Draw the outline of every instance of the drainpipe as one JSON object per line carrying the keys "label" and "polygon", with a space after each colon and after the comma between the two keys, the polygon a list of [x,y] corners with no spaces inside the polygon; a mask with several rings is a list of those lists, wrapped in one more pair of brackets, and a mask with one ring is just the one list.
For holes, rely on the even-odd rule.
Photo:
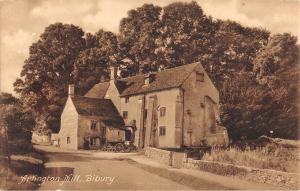
{"label": "drainpipe", "polygon": [[182,125],[181,129],[182,127],[181,132],[182,136],[181,134],[182,141],[181,142],[181,147],[184,147],[184,118],[185,120],[184,113],[184,109],[185,111],[184,105],[185,107],[184,100],[184,89],[180,88],[182,93],[182,106],[183,104],[182,109]]}
{"label": "drainpipe", "polygon": [[139,138],[139,146],[140,148],[144,148],[145,136],[145,128],[144,124],[145,116],[144,117],[145,113],[145,96],[144,94],[142,98],[141,115],[140,125]]}

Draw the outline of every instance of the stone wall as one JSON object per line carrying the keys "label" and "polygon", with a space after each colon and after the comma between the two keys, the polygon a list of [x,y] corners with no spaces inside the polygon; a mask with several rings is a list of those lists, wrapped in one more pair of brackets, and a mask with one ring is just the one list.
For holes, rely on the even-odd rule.
{"label": "stone wall", "polygon": [[158,149],[150,147],[147,147],[145,150],[145,156],[150,158],[156,161],[158,161],[162,164],[170,166],[172,165],[171,151],[161,150],[163,149]]}
{"label": "stone wall", "polygon": [[[184,110],[183,113],[184,117],[183,126],[184,126],[183,133],[183,145],[187,147],[194,147],[201,146],[204,140],[209,146],[220,145],[225,145],[228,143],[228,139],[227,132],[223,133],[225,129],[220,129],[216,125],[216,121],[220,121],[219,102],[219,93],[202,66],[198,65],[194,70],[194,71],[185,81],[182,86],[182,88],[184,91],[184,97],[183,106]],[[201,73],[204,74],[204,81],[197,81],[197,73]],[[222,136],[218,136],[221,134]]]}
{"label": "stone wall", "polygon": [[145,150],[145,154],[147,157],[159,162],[165,165],[174,167],[175,168],[182,168],[183,160],[184,159],[186,158],[186,154],[185,153],[172,151],[164,150],[151,147],[147,147]]}
{"label": "stone wall", "polygon": [[66,103],[63,111],[61,117],[61,125],[59,133],[59,144],[61,148],[76,150],[78,149],[78,144],[77,140],[78,140],[77,134],[78,120],[78,114],[76,109],[70,96],[69,96]]}
{"label": "stone wall", "polygon": [[188,159],[183,159],[183,168],[201,170],[221,175],[226,176],[233,176],[251,181],[255,182],[259,182],[269,184],[286,188],[291,189],[299,189],[300,187],[299,179],[299,175],[295,173],[290,173],[272,170],[264,169],[258,169],[228,164],[208,161]]}

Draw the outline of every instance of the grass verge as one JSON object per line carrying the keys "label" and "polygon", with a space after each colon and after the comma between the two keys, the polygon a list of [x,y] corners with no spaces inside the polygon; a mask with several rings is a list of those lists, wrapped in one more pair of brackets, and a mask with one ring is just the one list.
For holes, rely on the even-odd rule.
{"label": "grass verge", "polygon": [[289,143],[292,141],[286,141],[274,139],[275,140],[269,139],[268,142],[258,146],[252,147],[253,148],[248,147],[241,149],[238,147],[231,147],[227,149],[223,149],[213,148],[210,153],[205,153],[202,159],[203,160],[226,163],[235,165],[251,167],[255,168],[268,169],[276,170],[285,172],[298,173],[300,172],[299,168],[299,152],[300,150],[296,143]]}

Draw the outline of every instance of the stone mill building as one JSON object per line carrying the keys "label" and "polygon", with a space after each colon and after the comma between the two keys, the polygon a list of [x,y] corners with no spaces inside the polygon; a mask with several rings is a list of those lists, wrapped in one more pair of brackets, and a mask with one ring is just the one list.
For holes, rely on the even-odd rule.
{"label": "stone mill building", "polygon": [[74,86],[69,86],[69,96],[65,105],[61,118],[61,128],[59,133],[60,147],[72,149],[79,149],[84,148],[85,144],[89,144],[91,147],[100,145],[105,143],[108,139],[118,141],[128,140],[133,142],[137,146],[141,148],[149,146],[160,148],[170,148],[197,147],[204,144],[209,145],[223,145],[228,143],[227,129],[220,125],[219,102],[219,93],[200,63],[193,63],[145,75],[138,75],[126,78],[118,78],[117,73],[117,67],[111,67],[111,73],[109,81],[99,83],[95,85],[83,96],[78,96],[74,95]]}

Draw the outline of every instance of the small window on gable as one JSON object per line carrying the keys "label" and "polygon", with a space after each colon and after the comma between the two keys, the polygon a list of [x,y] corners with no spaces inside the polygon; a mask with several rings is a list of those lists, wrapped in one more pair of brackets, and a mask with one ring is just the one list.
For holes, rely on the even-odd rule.
{"label": "small window on gable", "polygon": [[95,130],[96,128],[97,122],[95,121],[91,121],[91,130]]}
{"label": "small window on gable", "polygon": [[128,111],[123,111],[123,118],[126,119],[128,118]]}
{"label": "small window on gable", "polygon": [[166,107],[161,107],[160,110],[160,116],[162,117],[166,115]]}
{"label": "small window on gable", "polygon": [[129,97],[125,97],[125,103],[129,103]]}
{"label": "small window on gable", "polygon": [[196,81],[199,82],[204,82],[204,73],[196,72]]}
{"label": "small window on gable", "polygon": [[70,144],[70,137],[67,137],[67,144]]}
{"label": "small window on gable", "polygon": [[159,136],[165,136],[166,134],[166,127],[164,126],[160,126],[159,129]]}

